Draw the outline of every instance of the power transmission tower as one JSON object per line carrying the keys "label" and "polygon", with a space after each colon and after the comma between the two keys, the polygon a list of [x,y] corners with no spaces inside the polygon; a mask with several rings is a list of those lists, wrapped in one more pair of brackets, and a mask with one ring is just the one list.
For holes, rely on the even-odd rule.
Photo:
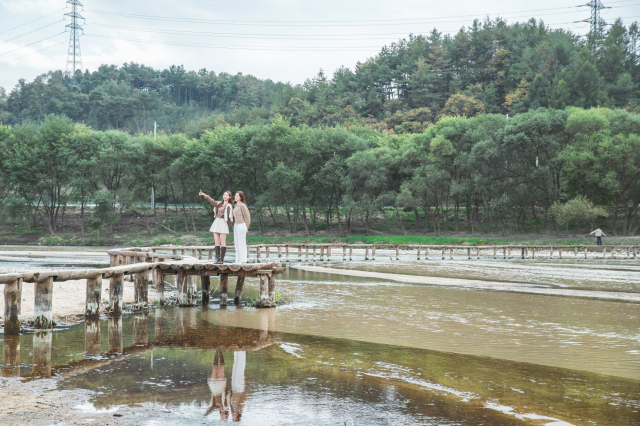
{"label": "power transmission tower", "polygon": [[[83,7],[79,0],[67,0],[66,3],[71,6],[71,12],[65,13],[65,17],[69,17],[71,19],[71,23],[65,26],[70,30],[70,35],[67,60],[66,71],[67,80],[69,85],[79,85],[82,81],[83,70],[80,46],[80,33],[84,31],[79,22],[81,19],[84,24],[84,18],[78,13]],[[78,72],[80,75],[80,83],[78,80]]]}
{"label": "power transmission tower", "polygon": [[585,22],[590,24],[590,34],[592,39],[596,43],[604,38],[604,33],[603,28],[607,25],[605,21],[601,18],[600,14],[600,10],[605,9],[611,9],[611,7],[605,7],[600,0],[592,0],[588,3],[583,5],[579,5],[578,7],[590,7],[591,11],[591,15],[590,18],[577,22]]}

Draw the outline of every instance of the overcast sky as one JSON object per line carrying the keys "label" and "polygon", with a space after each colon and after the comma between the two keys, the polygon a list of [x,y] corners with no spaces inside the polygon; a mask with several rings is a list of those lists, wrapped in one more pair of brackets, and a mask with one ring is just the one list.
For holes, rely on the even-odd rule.
{"label": "overcast sky", "polygon": [[[363,61],[379,52],[380,48],[411,34],[426,34],[434,28],[443,33],[453,34],[462,27],[470,25],[474,18],[501,17],[510,22],[525,21],[532,17],[541,19],[552,28],[563,28],[582,35],[588,31],[588,24],[574,22],[589,18],[589,7],[576,7],[589,0],[487,1],[453,0],[445,1],[423,0],[329,0],[318,2],[291,0],[257,0],[219,1],[191,0],[80,0],[85,8],[82,14],[86,20],[81,46],[84,69],[95,70],[102,64],[119,64],[135,62],[161,69],[174,65],[184,65],[187,70],[205,69],[217,72],[252,74],[259,78],[300,84],[323,69],[330,76],[340,65],[353,68],[358,61]],[[69,36],[65,31],[66,0],[0,0],[0,85],[10,90],[21,77],[30,81],[38,75],[53,69],[65,69]],[[640,0],[603,0],[604,5],[613,7],[600,12],[609,24],[620,16],[626,25],[640,19]]]}

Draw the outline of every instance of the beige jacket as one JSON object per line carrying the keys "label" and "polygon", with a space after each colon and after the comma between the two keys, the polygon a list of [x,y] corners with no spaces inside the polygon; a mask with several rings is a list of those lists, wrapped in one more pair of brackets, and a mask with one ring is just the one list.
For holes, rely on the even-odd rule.
{"label": "beige jacket", "polygon": [[241,202],[236,202],[234,209],[234,221],[238,224],[245,223],[248,230],[251,222],[250,213],[248,208],[245,204]]}

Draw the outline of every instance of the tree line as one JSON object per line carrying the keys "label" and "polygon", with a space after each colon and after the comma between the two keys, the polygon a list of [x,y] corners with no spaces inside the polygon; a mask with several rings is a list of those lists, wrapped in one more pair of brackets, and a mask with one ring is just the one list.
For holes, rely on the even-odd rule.
{"label": "tree line", "polygon": [[262,80],[250,75],[232,74],[204,69],[188,71],[179,65],[160,70],[139,64],[103,65],[93,72],[85,72],[81,86],[67,87],[62,71],[52,71],[28,82],[22,78],[11,90],[0,89],[0,122],[6,125],[42,122],[48,114],[63,115],[98,130],[117,130],[136,135],[148,134],[156,123],[165,134],[185,133],[189,138],[199,138],[208,130],[227,125],[268,125],[274,116],[283,116],[294,126],[364,126],[391,134],[418,134],[444,116],[477,116],[484,113],[513,115],[541,107],[564,110],[567,106],[620,108],[640,112],[638,44],[639,29],[636,22],[627,27],[620,19],[608,28],[603,39],[581,38],[567,30],[550,28],[538,20],[509,24],[501,19],[474,22],[454,35],[444,35],[435,30],[425,35],[412,35],[382,48],[378,54],[356,64],[353,69],[342,67],[330,77],[323,72],[299,85]]}
{"label": "tree line", "polygon": [[[640,203],[640,115],[622,109],[569,107],[563,110],[539,107],[507,119],[504,115],[487,113],[472,117],[443,117],[420,133],[391,134],[360,125],[311,127],[297,124],[282,116],[274,116],[269,123],[243,126],[223,124],[194,139],[183,134],[137,135],[115,130],[100,131],[61,115],[48,115],[40,124],[26,123],[0,128],[0,198],[3,214],[22,227],[46,226],[51,235],[62,229],[69,206],[79,209],[82,229],[104,229],[114,233],[122,214],[136,210],[151,227],[169,227],[169,209],[181,212],[186,232],[195,231],[194,216],[208,205],[197,195],[199,190],[219,196],[226,190],[243,190],[260,232],[275,224],[276,208],[286,218],[290,231],[312,233],[321,225],[342,234],[357,226],[369,233],[372,219],[383,214],[398,220],[398,227],[407,232],[441,234],[452,231],[485,232],[555,232],[571,224],[593,225],[607,215],[614,234],[635,235],[639,229],[638,210]],[[402,218],[408,214],[415,218],[415,229],[406,229]],[[147,207],[152,190],[160,206],[150,211]]]}

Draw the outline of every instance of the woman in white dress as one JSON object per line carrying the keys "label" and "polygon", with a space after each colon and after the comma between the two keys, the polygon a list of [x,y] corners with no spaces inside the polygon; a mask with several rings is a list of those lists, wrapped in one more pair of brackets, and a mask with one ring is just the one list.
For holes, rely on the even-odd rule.
{"label": "woman in white dress", "polygon": [[251,219],[249,210],[246,204],[245,195],[241,190],[235,193],[234,201],[235,200],[233,213],[234,219],[234,243],[236,258],[234,263],[246,263],[248,259],[246,241],[246,237]]}
{"label": "woman in white dress", "polygon": [[230,222],[233,222],[234,218],[232,204],[230,203],[231,197],[231,191],[226,191],[223,195],[223,200],[218,202],[200,190],[199,195],[204,197],[214,208],[215,219],[210,229],[214,234],[216,259],[215,260],[216,265],[224,263],[224,259],[226,252],[226,238],[229,231]]}

